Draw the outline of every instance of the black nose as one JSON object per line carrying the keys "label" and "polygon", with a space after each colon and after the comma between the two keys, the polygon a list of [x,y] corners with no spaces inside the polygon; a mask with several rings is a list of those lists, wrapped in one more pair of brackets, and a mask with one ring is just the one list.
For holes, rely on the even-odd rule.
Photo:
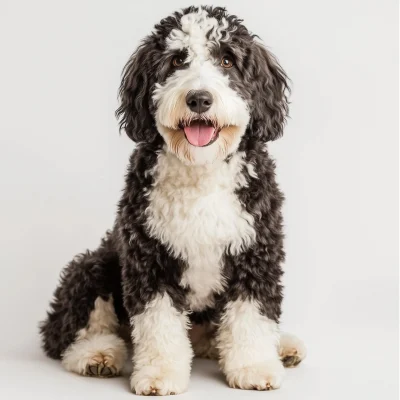
{"label": "black nose", "polygon": [[207,91],[201,90],[193,90],[189,91],[186,97],[186,103],[190,110],[199,114],[207,111],[211,107],[213,100],[211,93]]}

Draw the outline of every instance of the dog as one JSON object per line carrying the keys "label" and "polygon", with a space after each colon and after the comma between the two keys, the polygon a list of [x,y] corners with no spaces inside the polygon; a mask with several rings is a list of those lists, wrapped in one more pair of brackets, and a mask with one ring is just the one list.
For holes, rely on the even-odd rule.
{"label": "dog", "polygon": [[128,354],[128,348],[122,332],[128,326],[133,348],[133,370],[130,381],[133,392],[140,395],[169,395],[183,393],[188,387],[193,355],[217,359],[230,387],[264,390],[280,388],[285,366],[296,366],[305,356],[305,347],[298,338],[279,333],[282,296],[282,265],[284,258],[281,206],[284,198],[275,180],[275,163],[269,156],[266,143],[282,136],[288,109],[288,78],[276,59],[236,16],[219,7],[192,6],[163,19],[143,41],[124,68],[119,92],[121,105],[116,112],[121,128],[137,144],[130,160],[114,226],[106,235],[98,249],[76,256],[63,271],[46,319],[40,327],[45,354],[60,360],[67,370],[83,375],[109,377],[120,374]]}

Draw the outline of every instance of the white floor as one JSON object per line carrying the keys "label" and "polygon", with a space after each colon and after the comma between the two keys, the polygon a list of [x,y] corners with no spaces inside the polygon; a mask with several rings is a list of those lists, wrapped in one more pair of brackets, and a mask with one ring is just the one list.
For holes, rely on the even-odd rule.
{"label": "white floor", "polygon": [[[179,398],[203,400],[265,399],[270,400],[398,400],[399,259],[398,198],[398,2],[369,0],[302,1],[230,0],[216,3],[227,4],[230,12],[244,18],[246,26],[260,36],[277,56],[293,82],[289,120],[283,138],[268,146],[277,163],[277,177],[286,198],[284,213],[286,241],[285,294],[282,319],[285,330],[299,335],[308,346],[308,358],[297,368],[289,371],[281,389],[271,392],[240,391],[228,388],[215,362],[195,360],[189,391]],[[212,3],[204,0],[103,1],[99,0],[24,0],[0,1],[1,62],[0,85],[0,172],[1,176],[0,235],[0,400],[132,399],[127,376],[108,380],[81,377],[65,372],[57,362],[45,358],[40,349],[37,325],[44,317],[62,267],[77,253],[96,248],[105,230],[112,227],[132,143],[124,134],[119,136],[114,113],[121,69],[139,42],[159,19],[190,3]]]}
{"label": "white floor", "polygon": [[[355,329],[343,329],[342,335],[332,329],[332,336],[326,335],[327,327],[321,327],[321,333],[325,336],[318,336],[318,332],[308,335],[308,343],[309,354],[304,363],[294,369],[287,370],[287,376],[281,389],[271,392],[242,391],[228,388],[215,362],[207,360],[195,360],[190,387],[188,392],[179,397],[183,399],[257,399],[292,400],[296,399],[313,400],[347,399],[356,400],[393,400],[398,399],[398,370],[397,361],[398,347],[396,331],[388,332],[379,327],[371,327],[370,331]],[[18,352],[12,349],[12,354],[2,356],[0,360],[0,398],[5,399],[47,399],[51,400],[76,399],[131,399],[134,395],[130,393],[127,376],[110,379],[104,379],[81,377],[64,371],[59,363],[45,358],[38,350],[37,343],[30,343]]]}

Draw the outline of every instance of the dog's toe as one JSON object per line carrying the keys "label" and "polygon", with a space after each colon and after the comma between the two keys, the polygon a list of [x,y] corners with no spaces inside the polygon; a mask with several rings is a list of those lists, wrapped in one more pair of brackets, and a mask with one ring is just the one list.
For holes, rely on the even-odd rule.
{"label": "dog's toe", "polygon": [[291,356],[286,356],[282,358],[283,365],[287,368],[289,368],[297,366],[302,360],[302,359],[300,356],[296,355],[289,355]]}
{"label": "dog's toe", "polygon": [[282,332],[280,340],[280,347],[279,351],[281,360],[284,366],[288,368],[297,366],[306,356],[307,352],[306,348],[304,344],[300,339],[293,335]]}
{"label": "dog's toe", "polygon": [[177,371],[170,371],[164,370],[153,376],[146,374],[141,370],[134,373],[131,378],[131,387],[133,392],[138,395],[151,395],[164,396],[180,394],[186,391],[188,383],[187,378]]}
{"label": "dog's toe", "polygon": [[277,389],[280,387],[284,374],[284,369],[280,360],[276,359],[262,364],[248,367],[245,367],[227,372],[227,378],[228,384],[233,388],[251,390],[268,391],[273,389]]}
{"label": "dog's toe", "polygon": [[90,362],[86,367],[84,375],[95,377],[105,377],[105,378],[117,376],[119,373],[117,369],[113,364],[113,360],[109,358],[96,356],[97,357],[92,358]]}

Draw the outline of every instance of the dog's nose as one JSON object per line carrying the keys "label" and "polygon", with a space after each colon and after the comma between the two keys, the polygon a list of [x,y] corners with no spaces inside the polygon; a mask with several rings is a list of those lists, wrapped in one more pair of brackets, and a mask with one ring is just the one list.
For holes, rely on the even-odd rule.
{"label": "dog's nose", "polygon": [[212,106],[213,100],[211,93],[207,91],[201,90],[193,90],[189,91],[186,97],[186,103],[190,110],[199,114],[207,111]]}

